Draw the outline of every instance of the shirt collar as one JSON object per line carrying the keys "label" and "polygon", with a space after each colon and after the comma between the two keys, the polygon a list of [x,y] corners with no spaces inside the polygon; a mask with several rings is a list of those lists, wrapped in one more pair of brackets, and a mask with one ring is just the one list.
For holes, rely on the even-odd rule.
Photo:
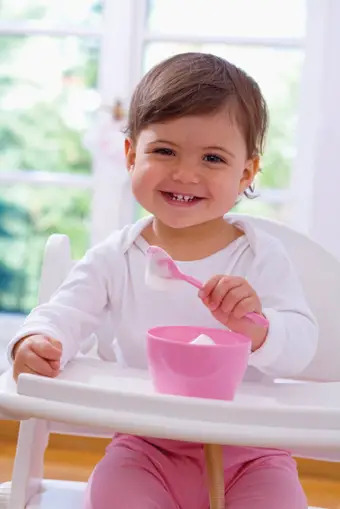
{"label": "shirt collar", "polygon": [[[149,215],[151,216],[144,217],[136,221],[134,224],[126,226],[123,230],[122,248],[124,255],[129,248],[130,248],[137,238],[146,227],[151,223],[153,219],[153,215]],[[256,252],[257,248],[257,236],[256,229],[247,221],[247,217],[240,214],[225,214],[225,220],[234,225],[240,228],[244,232],[246,236],[250,246],[254,253]]]}

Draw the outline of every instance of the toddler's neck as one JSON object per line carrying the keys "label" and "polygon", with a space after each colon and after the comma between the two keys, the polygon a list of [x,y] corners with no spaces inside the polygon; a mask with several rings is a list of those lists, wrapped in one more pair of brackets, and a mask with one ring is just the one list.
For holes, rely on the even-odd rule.
{"label": "toddler's neck", "polygon": [[224,248],[245,233],[229,223],[223,218],[219,218],[209,222],[182,229],[169,228],[154,217],[152,222],[148,225],[142,233],[142,235],[149,244],[156,245],[167,251],[172,258],[183,261],[197,260],[207,257]]}

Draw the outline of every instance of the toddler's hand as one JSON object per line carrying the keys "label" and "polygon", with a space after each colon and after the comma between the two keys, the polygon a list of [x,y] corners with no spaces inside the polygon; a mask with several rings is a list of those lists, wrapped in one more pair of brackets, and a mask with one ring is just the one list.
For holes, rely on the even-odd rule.
{"label": "toddler's hand", "polygon": [[54,339],[41,335],[32,335],[24,338],[15,345],[13,352],[14,359],[13,372],[14,379],[17,380],[20,373],[32,373],[51,377],[55,377],[59,373],[60,367],[60,360],[62,352],[62,346],[60,342]]}
{"label": "toddler's hand", "polygon": [[216,319],[231,330],[246,335],[252,339],[252,351],[254,351],[262,345],[266,338],[267,332],[267,328],[253,323],[245,316],[247,313],[254,312],[262,314],[262,307],[259,298],[254,290],[245,279],[240,277],[220,275],[216,275],[206,282],[199,294],[199,296],[203,302],[209,309]]}

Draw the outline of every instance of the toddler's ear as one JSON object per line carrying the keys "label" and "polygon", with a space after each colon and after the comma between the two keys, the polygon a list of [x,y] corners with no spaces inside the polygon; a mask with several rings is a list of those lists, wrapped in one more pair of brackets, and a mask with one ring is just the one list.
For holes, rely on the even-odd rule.
{"label": "toddler's ear", "polygon": [[124,143],[126,162],[126,166],[129,172],[133,171],[134,167],[136,153],[134,145],[131,139],[127,138],[126,138]]}
{"label": "toddler's ear", "polygon": [[251,159],[249,159],[246,163],[240,183],[239,194],[242,195],[245,190],[253,183],[254,179],[259,171],[260,169],[260,156],[256,156]]}

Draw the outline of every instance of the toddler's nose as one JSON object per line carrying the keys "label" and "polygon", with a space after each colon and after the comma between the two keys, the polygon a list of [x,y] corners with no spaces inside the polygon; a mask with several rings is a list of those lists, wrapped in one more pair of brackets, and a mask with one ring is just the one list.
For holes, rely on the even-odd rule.
{"label": "toddler's nose", "polygon": [[174,181],[179,181],[183,183],[198,183],[199,181],[199,172],[194,166],[186,165],[182,164],[184,165],[178,165],[174,171],[172,177]]}

